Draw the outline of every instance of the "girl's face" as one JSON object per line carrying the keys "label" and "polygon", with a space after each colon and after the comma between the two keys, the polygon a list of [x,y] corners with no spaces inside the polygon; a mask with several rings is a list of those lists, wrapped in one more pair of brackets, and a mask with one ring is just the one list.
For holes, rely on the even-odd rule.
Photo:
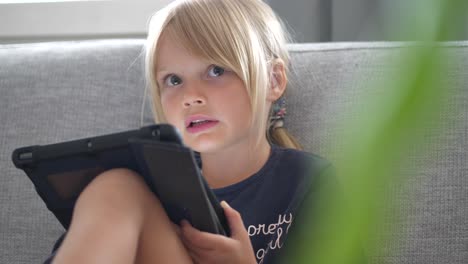
{"label": "girl's face", "polygon": [[251,120],[252,114],[249,97],[243,82],[235,73],[191,54],[179,43],[164,33],[159,41],[159,48],[157,52],[156,71],[157,81],[160,89],[162,109],[168,122],[178,128],[182,135],[185,144],[202,153],[212,153],[226,149],[242,146],[248,146],[254,142],[257,136],[251,129]]}

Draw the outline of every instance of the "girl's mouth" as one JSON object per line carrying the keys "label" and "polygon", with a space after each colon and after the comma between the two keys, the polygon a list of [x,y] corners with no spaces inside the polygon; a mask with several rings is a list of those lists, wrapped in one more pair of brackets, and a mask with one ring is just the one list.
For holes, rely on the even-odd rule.
{"label": "girl's mouth", "polygon": [[190,122],[189,126],[187,127],[187,131],[190,133],[198,133],[211,128],[217,125],[218,121],[210,120],[195,120],[197,121]]}
{"label": "girl's mouth", "polygon": [[207,116],[198,115],[194,115],[186,119],[185,123],[186,127],[186,130],[190,133],[198,133],[216,126],[219,121]]}

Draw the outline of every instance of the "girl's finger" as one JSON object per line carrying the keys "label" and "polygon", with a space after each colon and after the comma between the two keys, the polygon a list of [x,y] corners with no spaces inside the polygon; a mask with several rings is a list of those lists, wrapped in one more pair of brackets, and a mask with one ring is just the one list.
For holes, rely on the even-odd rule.
{"label": "girl's finger", "polygon": [[213,234],[206,232],[201,231],[194,228],[188,221],[184,220],[181,223],[181,228],[183,237],[191,246],[201,250],[212,250],[218,248],[226,243],[226,241],[224,241],[226,238],[220,235]]}
{"label": "girl's finger", "polygon": [[247,233],[242,219],[240,213],[231,207],[230,206],[226,201],[221,201],[221,205],[224,210],[225,215],[227,219],[231,232],[231,237],[236,238],[236,237],[245,236]]}
{"label": "girl's finger", "polygon": [[212,251],[212,250],[200,247],[188,239],[183,235],[180,237],[183,239],[181,239],[185,247],[190,251],[195,252],[208,251]]}
{"label": "girl's finger", "polygon": [[177,235],[179,237],[181,237],[181,228],[176,224],[171,222],[172,226],[172,227],[174,231]]}
{"label": "girl's finger", "polygon": [[188,253],[191,258],[194,264],[195,263],[201,263],[201,258],[198,253],[197,251],[194,251],[190,249],[188,249]]}
{"label": "girl's finger", "polygon": [[195,264],[212,263],[207,260],[213,259],[214,255],[218,254],[219,253],[215,251],[217,250],[208,250],[200,248],[184,239],[181,240],[183,241],[185,248],[186,248],[188,253]]}

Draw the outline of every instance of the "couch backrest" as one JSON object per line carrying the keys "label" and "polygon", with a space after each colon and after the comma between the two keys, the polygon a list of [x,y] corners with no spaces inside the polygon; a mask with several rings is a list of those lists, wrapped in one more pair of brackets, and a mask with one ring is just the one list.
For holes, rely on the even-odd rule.
{"label": "couch backrest", "polygon": [[[143,39],[130,40],[102,40],[8,45],[0,46],[0,219],[0,263],[33,263],[42,260],[63,230],[40,200],[26,176],[12,165],[10,156],[14,148],[34,144],[44,144],[131,129],[153,122],[148,105],[144,108]],[[388,217],[382,225],[384,229],[393,224],[398,225],[390,240],[379,241],[385,250],[371,257],[374,263],[465,263],[468,259],[468,161],[467,153],[468,95],[468,42],[446,43],[446,48],[456,64],[443,73],[450,76],[444,88],[456,89],[458,96],[449,100],[447,107],[457,114],[444,116],[446,129],[444,137],[437,137],[438,129],[429,134],[444,149],[431,153],[427,158],[412,157],[411,161],[421,168],[408,179],[409,184],[389,195],[389,199],[402,205],[398,212],[388,212]],[[328,44],[291,44],[292,66],[291,84],[288,88],[286,125],[308,150],[327,157],[327,145],[339,148],[345,144],[338,137],[333,125],[342,118],[339,113],[344,112],[357,103],[362,96],[369,93],[379,93],[379,88],[361,85],[395,69],[391,62],[403,49],[400,43],[332,43]]]}

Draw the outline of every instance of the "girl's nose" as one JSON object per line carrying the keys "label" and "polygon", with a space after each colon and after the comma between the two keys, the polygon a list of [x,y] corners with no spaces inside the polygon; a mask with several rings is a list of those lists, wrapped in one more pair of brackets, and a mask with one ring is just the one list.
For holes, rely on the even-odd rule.
{"label": "girl's nose", "polygon": [[183,102],[184,107],[197,106],[203,105],[206,103],[206,99],[204,97],[201,93],[200,88],[192,85],[191,87],[186,87]]}
{"label": "girl's nose", "polygon": [[196,99],[195,99],[191,98],[193,99],[188,99],[184,100],[184,106],[187,107],[198,105],[202,105],[206,102],[204,100],[200,98]]}

